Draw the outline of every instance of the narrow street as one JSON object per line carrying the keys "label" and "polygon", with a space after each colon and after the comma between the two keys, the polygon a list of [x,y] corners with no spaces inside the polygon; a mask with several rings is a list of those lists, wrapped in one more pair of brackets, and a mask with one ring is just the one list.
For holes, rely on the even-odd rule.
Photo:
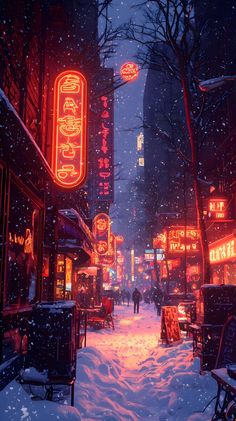
{"label": "narrow street", "polygon": [[75,397],[75,405],[79,410],[82,420],[90,421],[94,420],[115,421],[128,420],[185,421],[209,420],[212,413],[212,406],[201,415],[201,412],[214,395],[216,388],[214,382],[209,375],[199,376],[199,364],[198,360],[193,361],[192,356],[191,341],[184,339],[182,344],[168,348],[158,342],[160,331],[160,317],[157,317],[152,305],[142,304],[139,314],[133,314],[133,306],[120,305],[115,307],[115,332],[110,329],[91,330],[88,334],[88,346],[79,352],[77,363],[77,379]]}

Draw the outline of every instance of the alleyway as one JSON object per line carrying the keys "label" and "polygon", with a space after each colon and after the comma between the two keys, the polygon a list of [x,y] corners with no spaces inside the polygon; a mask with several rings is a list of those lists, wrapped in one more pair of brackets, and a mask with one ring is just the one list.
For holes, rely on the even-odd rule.
{"label": "alleyway", "polygon": [[191,341],[184,340],[181,345],[167,348],[157,342],[160,331],[160,317],[157,317],[152,305],[141,304],[140,314],[133,314],[133,308],[125,305],[115,307],[115,332],[110,329],[89,330],[88,335],[88,346],[78,352],[77,369],[77,378],[75,388],[75,408],[54,402],[42,401],[33,401],[14,380],[0,393],[1,421],[61,420],[80,421],[91,421],[95,420],[110,421],[134,421],[138,420],[169,421],[209,421],[213,412],[213,403],[204,413],[200,413],[216,393],[215,383],[209,375],[200,376],[198,361],[192,361]]}

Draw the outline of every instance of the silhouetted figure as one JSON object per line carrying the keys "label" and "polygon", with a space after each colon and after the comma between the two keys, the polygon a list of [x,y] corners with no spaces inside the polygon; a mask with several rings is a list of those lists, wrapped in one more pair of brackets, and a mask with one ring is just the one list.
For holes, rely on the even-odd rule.
{"label": "silhouetted figure", "polygon": [[127,301],[127,305],[129,306],[129,302],[130,302],[131,295],[130,291],[127,291],[126,294]]}
{"label": "silhouetted figure", "polygon": [[122,289],[121,293],[122,303],[124,304],[125,303],[126,293],[125,289]]}
{"label": "silhouetted figure", "polygon": [[142,298],[140,291],[136,288],[135,289],[132,295],[132,299],[134,303],[134,313],[139,313],[139,305],[140,301]]}
{"label": "silhouetted figure", "polygon": [[157,315],[161,316],[161,308],[163,297],[163,293],[159,285],[156,285],[153,292],[152,299],[155,305],[157,311]]}

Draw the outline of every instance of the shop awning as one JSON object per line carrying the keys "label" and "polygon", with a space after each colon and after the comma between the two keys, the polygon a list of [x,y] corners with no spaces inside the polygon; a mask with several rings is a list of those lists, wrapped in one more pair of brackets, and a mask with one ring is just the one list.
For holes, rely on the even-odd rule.
{"label": "shop awning", "polygon": [[92,253],[93,249],[93,236],[89,228],[85,223],[80,215],[75,210],[76,218],[78,218],[73,220],[68,216],[72,214],[72,210],[71,209],[66,212],[68,210],[59,210],[58,224],[59,228],[59,239],[58,244],[59,252],[77,253],[77,255],[81,255],[82,250],[90,257]]}

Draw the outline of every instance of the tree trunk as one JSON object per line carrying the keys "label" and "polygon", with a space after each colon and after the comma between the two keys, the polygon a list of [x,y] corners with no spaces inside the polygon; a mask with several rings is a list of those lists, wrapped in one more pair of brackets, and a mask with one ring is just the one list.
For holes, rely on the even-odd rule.
{"label": "tree trunk", "polygon": [[186,72],[183,69],[180,74],[181,74],[181,82],[183,90],[185,114],[191,149],[192,172],[193,178],[193,183],[195,195],[195,199],[197,216],[197,223],[200,235],[200,240],[202,259],[202,277],[203,283],[210,283],[210,269],[209,250],[207,237],[206,232],[205,222],[203,218],[203,202],[201,192],[201,190],[198,179],[198,173],[197,169],[198,167],[196,150],[197,140],[195,132],[192,125],[192,108],[190,98],[190,92],[187,80]]}

